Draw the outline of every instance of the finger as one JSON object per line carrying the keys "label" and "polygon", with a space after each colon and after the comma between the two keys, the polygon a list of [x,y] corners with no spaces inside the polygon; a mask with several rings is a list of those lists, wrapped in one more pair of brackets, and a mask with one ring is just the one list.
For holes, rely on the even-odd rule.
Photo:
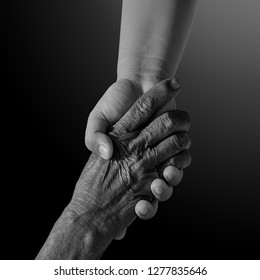
{"label": "finger", "polygon": [[167,184],[171,186],[175,186],[179,184],[181,181],[183,177],[183,169],[187,167],[191,164],[191,157],[188,151],[186,150],[185,150],[181,152],[162,163],[158,168],[158,173],[160,177],[165,179]]}
{"label": "finger", "polygon": [[144,220],[150,219],[151,218],[155,215],[158,209],[158,200],[155,199],[151,202],[149,202],[145,200],[141,200],[137,203],[135,207],[135,211],[138,217]]}
{"label": "finger", "polygon": [[163,172],[163,176],[167,182],[170,186],[177,186],[181,181],[183,177],[183,170],[180,170],[174,166],[169,166],[165,168]]}
{"label": "finger", "polygon": [[151,119],[151,121],[155,119],[159,116],[166,112],[176,110],[177,108],[175,100],[175,97],[179,94],[181,89],[179,89],[174,97],[156,112],[156,113]]}
{"label": "finger", "polygon": [[151,117],[177,94],[180,87],[179,82],[175,79],[167,79],[157,84],[140,97],[126,113],[118,122],[116,125],[118,128],[128,132],[132,132],[141,128],[145,126]]}
{"label": "finger", "polygon": [[127,229],[125,227],[123,230],[116,234],[114,238],[115,240],[119,240],[123,239],[126,233]]}
{"label": "finger", "polygon": [[139,143],[143,141],[145,148],[153,146],[157,144],[163,140],[170,135],[175,133],[182,132],[188,132],[190,125],[190,121],[188,113],[183,111],[177,110],[167,112],[158,117],[153,121],[145,128],[141,132],[139,136],[136,140]]}
{"label": "finger", "polygon": [[144,164],[146,164],[152,168],[153,168],[160,165],[165,161],[170,158],[182,151],[185,150],[189,149],[191,142],[186,132],[182,132],[173,135],[164,140],[156,146],[153,148],[146,150],[144,154],[143,153],[143,158]]}
{"label": "finger", "polygon": [[174,166],[178,169],[181,170],[188,167],[191,163],[191,158],[190,154],[188,150],[184,150],[170,158],[164,162],[158,167],[158,171],[160,176],[163,175],[164,170],[169,166]]}
{"label": "finger", "polygon": [[158,155],[158,160],[157,160],[160,164],[164,161],[173,156],[184,150],[186,150],[190,148],[191,142],[186,132],[180,132],[182,133],[177,133],[169,137],[157,145],[154,149],[155,150],[154,154]]}
{"label": "finger", "polygon": [[98,155],[99,155],[105,159],[110,159],[113,153],[113,145],[111,139],[105,134],[108,126],[106,120],[100,115],[94,112],[92,112],[89,116],[86,129],[85,140],[86,145],[89,150]]}
{"label": "finger", "polygon": [[173,189],[172,187],[167,185],[162,179],[158,178],[154,180],[151,185],[151,190],[155,197],[160,201],[165,201],[169,199],[171,197]]}

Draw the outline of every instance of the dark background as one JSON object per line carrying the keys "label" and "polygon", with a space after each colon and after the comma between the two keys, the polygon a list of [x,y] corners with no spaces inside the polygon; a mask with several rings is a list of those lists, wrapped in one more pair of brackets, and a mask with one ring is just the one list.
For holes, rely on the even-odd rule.
{"label": "dark background", "polygon": [[[2,170],[1,223],[1,259],[33,259],[43,244],[53,225],[70,199],[76,182],[89,155],[84,145],[84,133],[88,114],[105,91],[116,79],[116,69],[120,24],[121,0],[110,1],[98,0],[56,1],[10,1],[4,26],[8,36],[4,44],[7,49],[4,53],[4,69],[2,94],[3,132],[2,161],[5,166]],[[200,0],[193,30],[177,74],[183,85],[182,92],[177,99],[178,108],[189,111],[192,119],[191,137],[193,142],[191,150],[193,163],[186,171],[183,181],[175,190],[171,199],[161,204],[156,217],[148,221],[135,220],[123,241],[113,241],[102,258],[109,259],[259,259],[260,173],[259,163],[260,153],[260,74],[259,0],[248,0]]]}

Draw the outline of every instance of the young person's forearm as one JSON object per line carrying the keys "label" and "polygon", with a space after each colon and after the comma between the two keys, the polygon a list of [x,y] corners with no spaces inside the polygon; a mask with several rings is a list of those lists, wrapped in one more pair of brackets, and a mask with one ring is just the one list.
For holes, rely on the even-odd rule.
{"label": "young person's forearm", "polygon": [[118,79],[128,79],[137,80],[142,83],[145,90],[147,89],[159,80],[174,76],[176,72],[189,36],[195,12],[196,0],[127,0],[123,0],[120,41],[118,63]]}

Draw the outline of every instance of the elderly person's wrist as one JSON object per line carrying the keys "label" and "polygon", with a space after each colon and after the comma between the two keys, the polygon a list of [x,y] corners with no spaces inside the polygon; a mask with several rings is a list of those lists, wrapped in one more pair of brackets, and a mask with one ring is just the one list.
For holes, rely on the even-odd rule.
{"label": "elderly person's wrist", "polygon": [[79,213],[75,207],[73,202],[66,207],[61,216],[55,224],[46,242],[36,258],[37,259],[98,259],[112,240],[115,234],[112,225],[108,226],[109,219],[101,215],[97,217],[93,217],[85,211],[85,213]]}
{"label": "elderly person's wrist", "polygon": [[[71,201],[67,207],[68,214],[67,214],[70,218],[71,223],[74,223],[81,227],[91,231],[96,236],[101,239],[108,239],[113,238],[117,231],[121,229],[121,223],[118,218],[117,213],[117,207],[112,207],[108,210],[94,202],[95,198],[82,195],[84,197],[83,200],[79,199],[78,200],[78,196],[82,194],[75,192]],[[85,200],[84,201],[82,207],[81,205],[81,201]],[[92,203],[88,203],[91,199]]]}

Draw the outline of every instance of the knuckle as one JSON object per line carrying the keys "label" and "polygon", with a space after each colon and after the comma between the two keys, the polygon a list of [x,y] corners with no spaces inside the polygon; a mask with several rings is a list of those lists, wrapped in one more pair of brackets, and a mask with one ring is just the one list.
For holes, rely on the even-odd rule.
{"label": "knuckle", "polygon": [[160,125],[161,126],[165,128],[167,130],[173,130],[184,131],[188,131],[190,127],[190,120],[189,116],[187,112],[175,110],[173,111],[166,112],[159,117]]}
{"label": "knuckle", "polygon": [[158,159],[159,157],[158,152],[156,148],[148,148],[143,155],[143,158],[146,164],[150,166],[148,167],[154,168],[157,164]]}
{"label": "knuckle", "polygon": [[171,113],[169,112],[167,112],[162,115],[161,116],[161,121],[163,126],[168,130],[174,125],[174,118],[173,118]]}
{"label": "knuckle", "polygon": [[156,159],[158,158],[158,152],[156,148],[151,148],[149,152],[150,152],[151,156]]}
{"label": "knuckle", "polygon": [[128,131],[128,127],[127,122],[125,119],[123,119],[118,122],[112,127],[111,132],[113,132],[113,135],[121,135],[126,131]]}
{"label": "knuckle", "polygon": [[154,98],[151,96],[148,95],[144,98],[138,99],[136,105],[136,109],[137,113],[139,113],[143,114],[148,112],[151,111],[154,103]]}
{"label": "knuckle", "polygon": [[190,145],[191,145],[191,141],[187,133],[179,133],[174,135],[173,136],[173,140],[175,145],[178,150],[185,150],[189,149]]}
{"label": "knuckle", "polygon": [[152,133],[147,129],[142,131],[141,132],[138,138],[137,138],[139,143],[143,143],[145,144],[144,146],[146,149],[149,145],[153,137]]}

